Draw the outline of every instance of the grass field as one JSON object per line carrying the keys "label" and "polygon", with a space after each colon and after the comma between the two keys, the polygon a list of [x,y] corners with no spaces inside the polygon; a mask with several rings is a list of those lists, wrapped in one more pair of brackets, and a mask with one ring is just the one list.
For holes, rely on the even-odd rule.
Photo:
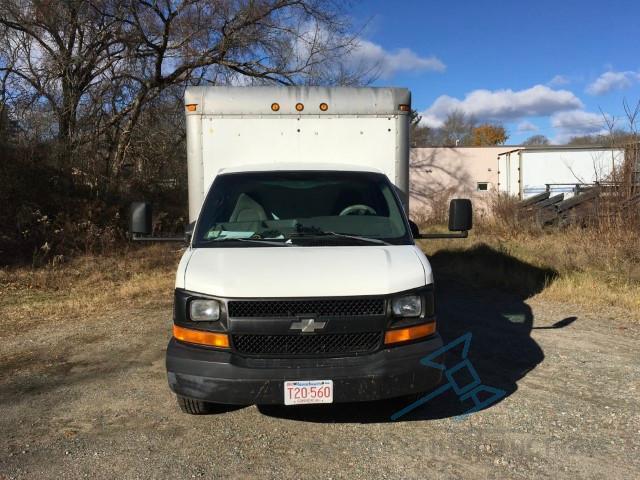
{"label": "grass field", "polygon": [[421,241],[422,248],[430,257],[436,271],[442,274],[453,275],[475,286],[493,287],[514,292],[531,293],[547,299],[571,303],[587,307],[602,307],[612,306],[624,308],[636,317],[640,307],[640,238],[621,229],[574,229],[520,233],[510,233],[503,229],[481,226],[466,239],[456,240]]}
{"label": "grass field", "polygon": [[61,264],[35,268],[28,267],[0,269],[0,324],[4,327],[0,336],[11,334],[9,330],[17,328],[28,328],[33,321],[49,320],[55,325],[78,317],[91,320],[93,314],[99,314],[124,307],[137,307],[165,305],[170,308],[175,277],[175,270],[182,250],[175,245],[159,245],[125,246],[111,255],[97,256],[86,255],[77,257]]}
{"label": "grass field", "polygon": [[[640,309],[640,240],[621,231],[571,230],[549,233],[511,234],[480,226],[466,239],[420,241],[421,245],[432,261],[436,274],[453,276],[473,286],[496,288],[522,294],[527,297],[536,296],[586,307],[605,308],[609,306],[622,307],[635,317]],[[147,304],[170,306],[176,266],[182,250],[179,245],[126,246],[110,255],[77,257],[60,264],[38,268],[16,267],[0,269],[0,322],[5,323],[7,318],[13,318],[11,329],[26,325],[33,319],[60,321],[80,315],[85,316],[124,306],[143,307]],[[6,329],[0,335],[10,334]]]}

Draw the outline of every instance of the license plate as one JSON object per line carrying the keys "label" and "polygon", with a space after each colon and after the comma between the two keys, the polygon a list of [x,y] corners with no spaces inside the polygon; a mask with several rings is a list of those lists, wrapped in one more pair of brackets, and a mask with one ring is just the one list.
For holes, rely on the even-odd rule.
{"label": "license plate", "polygon": [[284,401],[285,405],[313,404],[324,403],[333,403],[333,380],[313,380],[311,381],[288,381],[284,382]]}

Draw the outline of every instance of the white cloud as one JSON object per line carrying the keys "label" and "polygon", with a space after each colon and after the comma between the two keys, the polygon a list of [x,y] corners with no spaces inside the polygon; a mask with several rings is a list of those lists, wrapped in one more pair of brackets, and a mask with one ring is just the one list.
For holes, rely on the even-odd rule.
{"label": "white cloud", "polygon": [[583,105],[579,98],[567,90],[555,90],[543,85],[536,85],[528,89],[517,91],[509,89],[492,91],[488,90],[476,90],[469,93],[462,100],[445,95],[441,96],[425,111],[421,113],[425,125],[438,128],[452,111],[460,111],[481,121],[509,121],[531,116],[548,116],[558,112],[570,110],[581,109]]}
{"label": "white cloud", "polygon": [[607,123],[604,116],[601,114],[589,112],[582,110],[574,110],[572,111],[559,112],[551,116],[551,125],[556,129],[557,135],[554,140],[558,143],[564,143],[573,137],[578,136],[598,134],[607,134]]}
{"label": "white cloud", "polygon": [[636,82],[640,82],[640,72],[630,71],[619,72],[611,71],[607,71],[598,77],[594,82],[587,86],[586,91],[592,95],[602,95],[614,90],[619,90],[631,87]]}
{"label": "white cloud", "polygon": [[556,75],[546,84],[549,86],[557,86],[566,85],[570,83],[571,83],[571,81],[567,76],[563,75]]}
{"label": "white cloud", "polygon": [[524,121],[520,122],[517,126],[517,133],[521,133],[534,132],[539,130],[539,129],[536,125],[529,121]]}
{"label": "white cloud", "polygon": [[300,27],[299,34],[292,48],[294,64],[306,63],[310,56],[316,56],[316,60],[320,60],[325,51],[346,43],[351,45],[348,52],[336,59],[336,64],[331,66],[325,64],[322,68],[333,68],[352,67],[354,72],[368,72],[383,79],[389,79],[399,72],[416,72],[423,71],[442,72],[446,71],[446,66],[437,56],[421,56],[408,48],[401,48],[393,50],[387,50],[378,44],[360,37],[353,39],[330,33],[322,26],[308,22]]}
{"label": "white cloud", "polygon": [[446,70],[445,64],[435,56],[421,57],[410,49],[406,48],[402,48],[392,51],[385,50],[382,46],[367,40],[362,39],[358,41],[358,45],[351,53],[352,60],[366,65],[374,65],[378,70],[381,78],[386,79],[393,77],[397,73],[403,71],[429,71],[442,72]]}

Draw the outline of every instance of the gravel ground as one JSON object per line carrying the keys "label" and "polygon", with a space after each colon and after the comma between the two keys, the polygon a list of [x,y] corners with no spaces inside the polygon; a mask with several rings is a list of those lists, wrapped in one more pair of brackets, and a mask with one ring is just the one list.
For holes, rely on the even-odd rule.
{"label": "gravel ground", "polygon": [[28,327],[3,335],[0,356],[0,479],[19,478],[352,478],[640,478],[639,324],[618,311],[588,312],[571,306],[507,296],[491,291],[472,291],[446,281],[438,289],[440,327],[446,341],[471,331],[470,357],[483,383],[506,391],[500,402],[469,416],[459,417],[469,406],[451,393],[444,394],[395,423],[388,418],[400,405],[394,401],[361,404],[305,407],[238,408],[203,417],[183,415],[166,385],[164,353],[170,330],[170,305],[139,310],[122,305],[119,310],[89,322],[77,317],[53,324],[45,318],[34,318]]}

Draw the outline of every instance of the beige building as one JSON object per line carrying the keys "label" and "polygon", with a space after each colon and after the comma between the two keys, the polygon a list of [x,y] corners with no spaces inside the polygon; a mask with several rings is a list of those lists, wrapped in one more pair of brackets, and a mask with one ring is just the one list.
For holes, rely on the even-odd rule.
{"label": "beige building", "polygon": [[519,148],[512,146],[499,146],[495,147],[450,147],[412,148],[410,155],[410,204],[411,216],[417,219],[428,216],[446,217],[449,199],[458,197],[471,199],[478,214],[486,213],[492,193],[497,191],[498,181],[498,155]]}

